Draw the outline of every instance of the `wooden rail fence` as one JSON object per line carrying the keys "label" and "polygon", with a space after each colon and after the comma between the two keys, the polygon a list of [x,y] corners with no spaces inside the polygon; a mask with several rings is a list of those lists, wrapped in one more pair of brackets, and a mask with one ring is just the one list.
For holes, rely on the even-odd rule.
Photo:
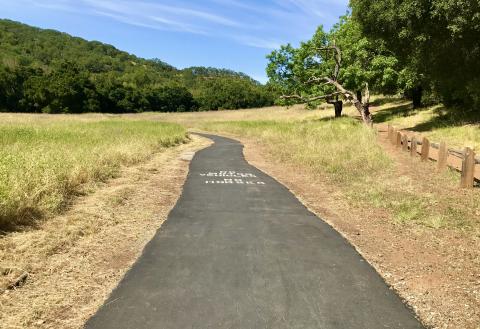
{"label": "wooden rail fence", "polygon": [[[480,169],[477,165],[480,165],[480,157],[476,157],[474,151],[467,146],[463,151],[450,148],[448,148],[445,142],[437,143],[430,142],[427,138],[423,137],[420,141],[416,136],[409,137],[406,133],[399,131],[390,125],[388,125],[388,140],[399,149],[410,152],[411,157],[417,157],[419,154],[422,161],[428,161],[430,160],[437,161],[437,171],[443,171],[448,167],[461,172],[461,180],[460,185],[464,188],[473,188],[476,182],[480,182],[480,175],[476,173],[476,169]],[[419,151],[419,146],[421,147]]]}

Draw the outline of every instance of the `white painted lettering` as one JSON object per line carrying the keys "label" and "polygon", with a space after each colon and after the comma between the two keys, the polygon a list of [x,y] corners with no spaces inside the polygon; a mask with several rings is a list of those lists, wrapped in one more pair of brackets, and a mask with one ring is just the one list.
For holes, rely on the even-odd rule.
{"label": "white painted lettering", "polygon": [[[238,172],[230,170],[221,170],[223,171],[214,172],[200,173],[199,175],[202,177],[220,178],[217,180],[206,180],[204,184],[216,184],[249,185],[266,185],[266,183],[262,181],[255,181],[254,179],[258,177],[255,174],[242,172]],[[243,179],[248,178],[248,181]]]}

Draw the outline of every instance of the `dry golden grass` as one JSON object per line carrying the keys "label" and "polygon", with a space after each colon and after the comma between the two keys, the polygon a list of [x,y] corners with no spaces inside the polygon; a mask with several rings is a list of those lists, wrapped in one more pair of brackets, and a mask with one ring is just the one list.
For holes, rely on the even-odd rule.
{"label": "dry golden grass", "polygon": [[0,114],[0,231],[14,229],[21,225],[30,225],[37,219],[54,214],[65,207],[73,196],[83,193],[91,184],[115,177],[122,165],[131,165],[145,160],[157,151],[186,141],[186,130],[179,125],[149,121],[132,120],[104,115],[80,115],[70,116],[7,114]]}
{"label": "dry golden grass", "polygon": [[[156,120],[166,122],[172,122],[181,124],[188,128],[198,128],[200,124],[207,123],[229,121],[254,121],[261,120],[292,121],[313,120],[327,117],[331,117],[333,110],[327,105],[323,105],[317,110],[306,110],[303,105],[296,105],[291,107],[283,107],[277,106],[264,108],[240,110],[218,111],[187,113],[145,113],[136,115],[126,115],[126,117],[144,120]],[[344,112],[348,115],[353,115],[357,113],[352,106],[346,106]]]}

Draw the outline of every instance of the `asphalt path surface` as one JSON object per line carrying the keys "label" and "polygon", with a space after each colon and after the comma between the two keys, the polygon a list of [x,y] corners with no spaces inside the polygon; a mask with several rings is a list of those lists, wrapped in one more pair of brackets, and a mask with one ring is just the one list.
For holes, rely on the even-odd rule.
{"label": "asphalt path surface", "polygon": [[166,221],[146,247],[140,257],[102,307],[85,325],[90,329],[153,329],[205,329],[209,328],[242,329],[266,328],[377,329],[393,328],[404,329],[423,328],[411,312],[373,269],[341,235],[307,209],[284,186],[246,162],[243,155],[243,147],[238,141],[211,135],[203,135],[215,141],[214,145],[197,153],[190,164],[190,170],[182,195]]}

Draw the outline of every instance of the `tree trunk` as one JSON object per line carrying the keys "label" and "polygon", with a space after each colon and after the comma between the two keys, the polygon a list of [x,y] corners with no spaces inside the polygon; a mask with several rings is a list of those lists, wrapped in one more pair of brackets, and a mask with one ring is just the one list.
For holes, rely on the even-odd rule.
{"label": "tree trunk", "polygon": [[370,104],[367,102],[363,104],[363,109],[364,117],[367,119],[363,121],[368,125],[373,126],[373,121],[371,113],[369,110],[369,108]]}
{"label": "tree trunk", "polygon": [[362,92],[361,90],[357,90],[356,95],[357,93],[357,98],[361,103],[362,101]]}
{"label": "tree trunk", "polygon": [[337,96],[336,95],[335,99],[327,99],[327,103],[330,104],[334,105],[335,114],[335,118],[337,118],[341,117],[343,108],[343,102],[337,98],[339,97]]}
{"label": "tree trunk", "polygon": [[414,108],[418,108],[422,106],[422,100],[423,88],[420,86],[416,86],[418,87],[413,88],[411,92],[412,92],[412,96],[413,106]]}
{"label": "tree trunk", "polygon": [[362,117],[363,122],[368,126],[372,126],[373,122],[372,120],[372,116],[369,110],[369,93],[368,84],[366,84],[365,97],[364,103],[360,102],[356,97],[356,93],[349,91],[342,86],[338,81],[333,80],[325,76],[322,80],[336,87],[337,90],[343,95],[344,99],[352,102]]}
{"label": "tree trunk", "polygon": [[335,114],[335,118],[337,118],[341,117],[343,108],[343,102],[341,101],[336,101],[335,103],[334,101]]}

